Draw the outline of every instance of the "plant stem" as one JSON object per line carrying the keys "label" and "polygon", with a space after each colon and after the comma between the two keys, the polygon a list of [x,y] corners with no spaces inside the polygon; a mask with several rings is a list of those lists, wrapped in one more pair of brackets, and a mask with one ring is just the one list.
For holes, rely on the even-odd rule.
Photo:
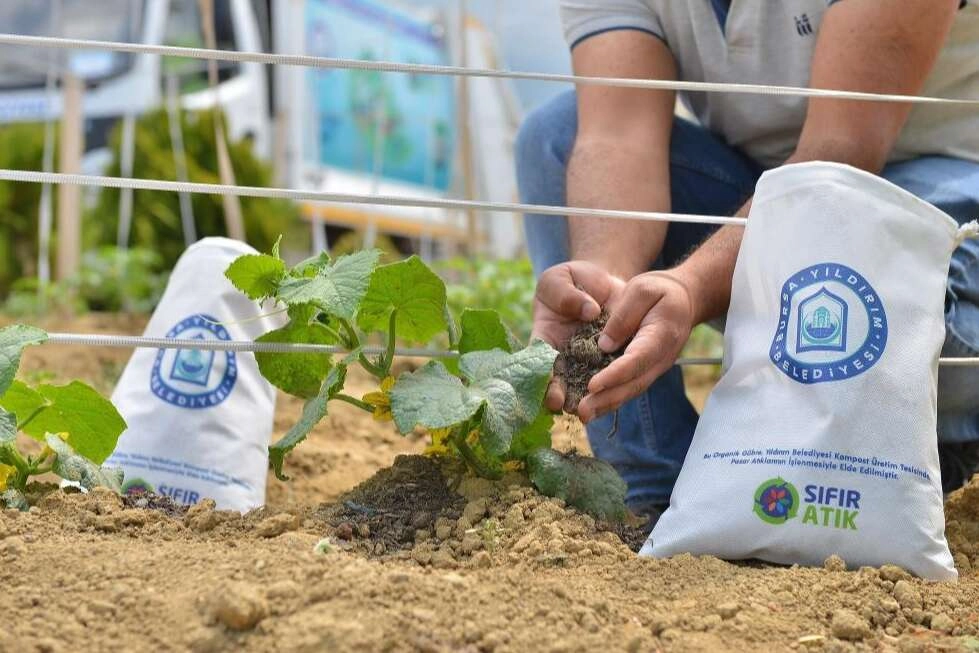
{"label": "plant stem", "polygon": [[381,364],[385,377],[389,375],[393,361],[396,343],[396,327],[397,309],[392,311],[389,320],[389,326],[387,347],[383,358]]}
{"label": "plant stem", "polygon": [[468,421],[453,434],[452,438],[455,445],[463,459],[472,469],[479,476],[491,480],[497,480],[502,477],[502,474],[495,470],[488,467],[479,459],[466,440],[470,427],[470,421]]}
{"label": "plant stem", "polygon": [[356,331],[346,319],[338,318],[338,320],[342,328],[343,332],[341,340],[344,345],[350,350],[354,350],[360,347],[360,339]]}
{"label": "plant stem", "polygon": [[[360,338],[355,330],[347,320],[340,318],[339,322],[343,329],[345,336],[343,344],[350,350],[357,350],[361,345]],[[386,376],[385,372],[377,365],[370,361],[368,357],[361,352],[358,356],[358,362],[368,373],[382,381]]]}
{"label": "plant stem", "polygon": [[374,407],[368,403],[346,394],[341,393],[332,397],[335,399],[349,404],[373,414],[374,410]]}

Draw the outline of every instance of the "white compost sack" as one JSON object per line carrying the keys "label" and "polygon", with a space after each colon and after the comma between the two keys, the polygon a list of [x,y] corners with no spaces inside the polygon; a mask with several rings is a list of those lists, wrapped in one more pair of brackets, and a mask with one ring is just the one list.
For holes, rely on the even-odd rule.
{"label": "white compost sack", "polygon": [[949,216],[890,183],[857,169],[827,162],[790,165],[765,173],[759,182],[734,273],[731,302],[726,324],[723,375],[709,398],[667,509],[640,553],[660,557],[687,552],[731,559],[755,558],[785,564],[821,565],[829,555],[838,554],[852,567],[893,563],[927,579],[948,580],[957,576],[946,540],[936,434],[936,394],[938,359],[945,332],[943,312],[947,271],[960,229]]}
{"label": "white compost sack", "polygon": [[[264,504],[268,461],[267,447],[273,430],[275,391],[262,377],[252,354],[219,351],[136,349],[124,371],[111,398],[129,426],[107,464],[124,469],[126,491],[151,490],[188,505],[210,497],[220,508],[244,511]],[[223,273],[238,256],[257,253],[242,242],[221,238],[206,238],[188,248],[175,266],[166,290],[145,331],[145,336],[208,341],[219,340],[251,340],[281,325],[281,317],[259,317],[261,308],[234,288]]]}

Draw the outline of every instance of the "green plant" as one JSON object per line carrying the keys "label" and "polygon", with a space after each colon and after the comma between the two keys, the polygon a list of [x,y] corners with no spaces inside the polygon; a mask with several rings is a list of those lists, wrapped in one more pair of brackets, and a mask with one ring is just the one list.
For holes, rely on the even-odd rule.
{"label": "green plant", "polygon": [[[38,216],[42,185],[10,182],[0,182],[0,297],[6,294],[14,280],[22,276],[35,274],[38,249]],[[42,168],[45,135],[44,125],[36,123],[10,123],[0,128],[0,168],[37,171]],[[52,192],[52,211],[55,205],[57,193]]]}
{"label": "green plant", "polygon": [[[122,483],[122,470],[99,467],[112,452],[126,424],[111,403],[86,384],[77,381],[61,386],[42,384],[32,387],[15,379],[24,347],[43,343],[47,337],[44,331],[29,326],[15,325],[0,329],[0,489],[2,502],[9,507],[27,508],[26,494],[30,477],[52,472],[87,489],[101,485],[119,491]],[[37,456],[24,455],[17,447],[18,431],[46,445]]]}
{"label": "green plant", "polygon": [[[518,349],[498,315],[492,310],[463,310],[458,329],[447,307],[445,283],[417,257],[378,266],[379,251],[367,250],[332,259],[324,253],[287,270],[275,246],[271,255],[249,255],[238,258],[225,273],[235,286],[254,300],[273,299],[285,305],[290,323],[259,338],[264,342],[338,344],[350,353],[336,361],[321,353],[257,354],[262,375],[281,390],[307,400],[298,423],[269,448],[271,468],[282,480],[285,458],[327,414],[329,401],[342,401],[373,414],[377,420],[391,420],[402,435],[422,427],[432,438],[431,451],[459,459],[475,474],[491,479],[500,478],[508,467],[522,467],[535,451],[549,448],[553,417],[543,406],[543,399],[557,352],[542,340]],[[459,357],[431,361],[415,371],[402,373],[396,380],[390,375],[397,340],[425,344],[441,334]],[[359,398],[343,393],[347,367],[357,364],[377,379],[380,388]],[[376,359],[364,354],[364,344],[372,334],[379,334],[385,343],[384,350]],[[624,489],[596,482],[609,496],[609,501],[624,506]],[[611,471],[605,464],[595,460],[596,470]]]}
{"label": "green plant", "polygon": [[457,257],[436,264],[435,269],[449,281],[447,288],[447,300],[451,310],[456,314],[461,314],[466,308],[477,307],[495,311],[520,342],[528,342],[530,337],[531,311],[536,284],[529,259],[498,260],[479,258],[473,259]]}
{"label": "green plant", "polygon": [[[185,249],[178,194],[170,192],[137,190],[133,196],[133,218],[131,242],[134,247],[150,249],[161,255],[165,268],[170,269]],[[135,158],[132,176],[136,178],[176,180],[176,168],[170,139],[166,111],[160,110],[139,117],[135,132]],[[190,112],[182,111],[181,115],[189,182],[220,184],[214,126],[215,111]],[[242,197],[240,201],[248,242],[260,250],[267,250],[281,233],[299,225],[298,208],[289,201]],[[116,242],[119,216],[119,189],[104,189],[99,195],[97,204],[86,218],[86,241],[91,246]],[[233,141],[228,137],[228,146],[237,185],[267,187],[272,185],[273,175],[270,166],[256,157],[249,139]],[[225,235],[224,211],[221,196],[194,193],[191,197],[197,236]],[[109,142],[113,157],[105,175],[120,176],[120,154],[121,128],[114,131]]]}
{"label": "green plant", "polygon": [[145,249],[120,250],[112,245],[84,253],[78,274],[63,281],[49,284],[43,291],[36,278],[26,277],[15,281],[4,304],[4,312],[14,316],[42,315],[53,308],[71,313],[83,310],[144,313],[152,311],[164,291],[168,274],[162,270],[162,258],[156,252]]}

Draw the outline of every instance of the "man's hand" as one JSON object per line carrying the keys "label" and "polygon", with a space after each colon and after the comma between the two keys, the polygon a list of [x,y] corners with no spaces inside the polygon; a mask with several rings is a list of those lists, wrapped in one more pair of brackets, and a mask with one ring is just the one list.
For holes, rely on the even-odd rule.
{"label": "man's hand", "polygon": [[[585,261],[573,261],[554,266],[545,271],[538,282],[534,303],[533,337],[539,338],[557,348],[562,347],[583,323],[593,321],[600,316],[602,308],[624,289],[625,282],[609,273],[599,266]],[[565,408],[565,391],[559,380],[553,379],[546,394],[546,406],[553,411]]]}
{"label": "man's hand", "polygon": [[622,356],[592,378],[588,387],[588,394],[578,405],[578,416],[586,423],[611,411],[645,391],[654,381],[674,364],[696,323],[696,311],[689,284],[675,272],[654,271],[634,277],[609,303],[610,318],[599,340],[599,347],[606,352],[615,352],[628,342]]}

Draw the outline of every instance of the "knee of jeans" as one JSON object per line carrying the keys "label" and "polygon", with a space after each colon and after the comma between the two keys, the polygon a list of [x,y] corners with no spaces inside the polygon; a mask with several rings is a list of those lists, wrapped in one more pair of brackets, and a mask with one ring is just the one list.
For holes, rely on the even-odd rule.
{"label": "knee of jeans", "polygon": [[577,113],[575,96],[573,91],[558,96],[531,112],[524,120],[517,134],[514,150],[519,178],[524,178],[528,174],[539,174],[556,165],[562,168],[566,165],[574,140],[577,128]]}

